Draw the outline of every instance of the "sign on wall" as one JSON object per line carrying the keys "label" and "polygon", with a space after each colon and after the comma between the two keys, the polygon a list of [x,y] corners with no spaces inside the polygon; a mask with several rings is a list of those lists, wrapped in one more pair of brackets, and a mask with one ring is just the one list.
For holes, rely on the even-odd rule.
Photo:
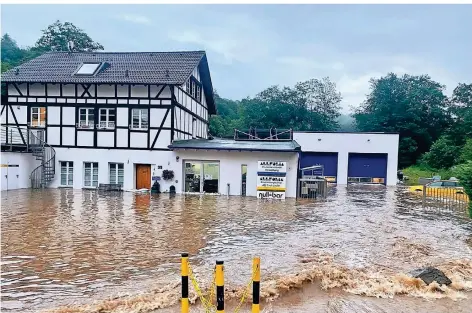
{"label": "sign on wall", "polygon": [[285,199],[286,183],[286,162],[280,161],[258,161],[257,190],[257,197],[261,199]]}

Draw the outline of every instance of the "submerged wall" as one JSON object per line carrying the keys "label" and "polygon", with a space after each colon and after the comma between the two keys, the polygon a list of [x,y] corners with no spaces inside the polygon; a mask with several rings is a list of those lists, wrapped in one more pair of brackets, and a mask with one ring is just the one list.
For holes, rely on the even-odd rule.
{"label": "submerged wall", "polygon": [[1,190],[11,190],[24,188],[28,188],[31,186],[30,179],[30,174],[37,166],[41,163],[33,157],[30,153],[8,152],[1,152]]}
{"label": "submerged wall", "polygon": [[180,150],[175,152],[175,156],[179,156],[179,164],[176,168],[175,176],[178,177],[179,182],[178,187],[178,193],[183,191],[184,174],[183,169],[185,161],[196,160],[219,161],[220,165],[219,174],[220,172],[219,189],[221,194],[227,195],[227,184],[230,184],[230,195],[241,195],[241,184],[242,180],[241,165],[247,165],[246,196],[257,196],[256,188],[257,182],[257,177],[258,161],[287,161],[287,168],[286,197],[296,197],[297,179],[298,157],[297,153],[262,152],[212,151]]}
{"label": "submerged wall", "polygon": [[360,153],[383,154],[387,154],[387,185],[396,185],[397,179],[397,170],[399,142],[399,134],[369,133],[341,133],[295,132],[293,137],[300,145],[303,152],[333,152],[338,153],[337,174],[337,180],[338,184],[347,184],[348,172],[348,167],[349,153]]}

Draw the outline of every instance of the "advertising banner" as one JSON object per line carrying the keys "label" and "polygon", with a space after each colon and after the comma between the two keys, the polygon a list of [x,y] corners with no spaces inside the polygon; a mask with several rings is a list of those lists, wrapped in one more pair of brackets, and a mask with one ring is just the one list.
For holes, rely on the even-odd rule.
{"label": "advertising banner", "polygon": [[282,161],[259,161],[258,164],[258,173],[268,172],[271,173],[286,173],[286,162]]}
{"label": "advertising banner", "polygon": [[257,190],[257,197],[261,199],[285,199],[286,183],[286,162],[282,161],[258,161]]}

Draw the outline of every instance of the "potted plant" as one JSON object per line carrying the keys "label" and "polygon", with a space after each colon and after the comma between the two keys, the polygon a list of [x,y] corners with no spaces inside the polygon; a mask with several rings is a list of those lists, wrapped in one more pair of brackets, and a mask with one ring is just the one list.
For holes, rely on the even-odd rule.
{"label": "potted plant", "polygon": [[174,177],[174,171],[170,170],[163,170],[162,174],[162,178],[167,181],[172,180]]}

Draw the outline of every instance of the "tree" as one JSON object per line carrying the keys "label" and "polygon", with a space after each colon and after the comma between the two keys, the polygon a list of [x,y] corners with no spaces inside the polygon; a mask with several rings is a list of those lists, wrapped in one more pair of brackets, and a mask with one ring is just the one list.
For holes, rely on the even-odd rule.
{"label": "tree", "polygon": [[461,83],[454,89],[453,94],[451,100],[451,104],[450,111],[452,115],[453,121],[451,127],[448,131],[450,137],[454,139],[455,143],[458,145],[463,145],[467,138],[472,138],[472,84],[465,84]]}
{"label": "tree", "polygon": [[470,138],[466,140],[466,142],[462,148],[460,154],[461,152],[459,160],[462,164],[462,162],[472,161],[472,138]]}
{"label": "tree", "polygon": [[392,132],[397,132],[400,136],[400,153],[399,164],[401,168],[415,163],[420,155],[428,151],[432,144],[444,131],[450,124],[450,115],[447,109],[449,103],[447,97],[443,94],[444,86],[434,81],[427,75],[416,76],[404,75],[400,77],[395,74],[391,73],[379,79],[370,79],[371,91],[366,100],[355,112],[356,125],[359,131]]}
{"label": "tree", "polygon": [[307,115],[312,119],[310,123],[306,118],[297,117],[298,120],[302,120],[307,123],[303,125],[303,130],[334,130],[339,127],[337,119],[340,115],[340,103],[342,99],[341,95],[336,89],[336,85],[327,77],[320,80],[313,79],[303,82],[298,82],[293,88],[285,87],[281,89],[277,86],[272,86],[256,95],[255,100],[269,104],[286,104],[290,105],[292,109],[304,114],[311,112]]}
{"label": "tree", "polygon": [[429,152],[425,153],[423,159],[429,166],[435,169],[448,168],[452,167],[458,161],[461,152],[460,147],[455,146],[453,141],[446,136],[443,136],[433,143]]}
{"label": "tree", "polygon": [[10,34],[4,34],[1,39],[1,53],[2,69],[2,73],[4,68],[3,63],[15,66],[19,63],[24,56],[24,51],[18,47],[16,41],[12,39],[9,35]]}
{"label": "tree", "polygon": [[68,51],[68,44],[71,40],[74,44],[74,51],[88,51],[86,52],[101,50],[105,48],[100,44],[93,41],[83,30],[78,28],[70,22],[61,23],[58,19],[55,23],[49,25],[47,29],[43,30],[43,34],[36,43],[35,48],[40,51]]}
{"label": "tree", "polygon": [[[457,178],[460,180],[461,184],[464,188],[465,193],[468,195],[469,199],[471,199],[472,200],[472,161],[469,161],[465,163],[458,166],[455,170],[457,174]],[[472,219],[472,201],[470,201],[469,202],[469,215]]]}

